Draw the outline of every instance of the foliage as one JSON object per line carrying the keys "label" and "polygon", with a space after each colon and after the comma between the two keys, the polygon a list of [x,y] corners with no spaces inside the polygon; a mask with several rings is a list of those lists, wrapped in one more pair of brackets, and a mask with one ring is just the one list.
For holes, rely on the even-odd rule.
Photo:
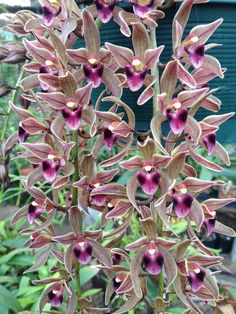
{"label": "foliage", "polygon": [[[126,313],[136,308],[143,310],[147,307],[158,313],[183,311],[172,307],[179,299],[187,309],[195,313],[203,313],[193,300],[198,299],[213,305],[221,300],[214,269],[222,263],[222,258],[203,245],[196,233],[205,232],[208,237],[213,231],[235,237],[235,231],[217,221],[216,211],[234,200],[233,198],[200,200],[199,194],[209,188],[222,187],[225,183],[212,177],[206,180],[206,169],[219,172],[223,170],[222,165],[230,166],[229,154],[216,139],[220,125],[232,117],[233,113],[221,115],[211,114],[201,121],[196,121],[195,114],[202,107],[212,112],[219,112],[221,103],[207,83],[217,77],[224,78],[224,72],[218,60],[207,53],[216,44],[206,44],[222,22],[222,18],[203,26],[198,24],[184,39],[184,32],[193,5],[204,4],[207,0],[183,0],[173,20],[173,54],[169,62],[162,64],[158,61],[165,47],[156,45],[157,20],[165,17],[165,11],[173,1],[132,1],[133,14],[122,8],[114,1],[97,0],[95,4],[78,7],[74,1],[52,0],[40,0],[44,16],[22,10],[9,18],[4,29],[20,38],[16,41],[8,41],[0,49],[0,60],[10,66],[24,63],[14,86],[10,78],[0,86],[1,97],[10,97],[9,106],[2,113],[5,117],[1,133],[2,141],[0,171],[2,182],[1,201],[23,206],[13,214],[10,228],[7,221],[1,222],[2,250],[4,254],[0,259],[3,285],[0,286],[2,312],[26,310],[55,313],[108,313],[111,309],[114,314]],[[137,105],[145,105],[148,100],[153,99],[153,116],[148,132],[140,132],[135,129],[135,114],[122,99],[122,93],[125,88],[132,92],[140,91]],[[132,38],[133,50],[108,42],[101,46],[99,28],[112,19],[119,25],[121,34]],[[103,281],[99,287],[85,288],[85,284],[96,278],[98,272]],[[8,128],[11,111],[18,120],[17,131]],[[94,90],[101,86],[105,89],[93,104]],[[25,266],[30,267],[25,270],[18,291],[16,287],[17,278]],[[163,122],[169,124],[169,132],[165,137],[162,133]],[[98,305],[93,296],[100,293],[105,301]],[[78,40],[83,47],[78,49],[72,48]],[[109,110],[103,111],[102,103],[107,103]],[[164,69],[159,79],[159,67]],[[19,233],[26,241],[24,247],[21,239]]]}

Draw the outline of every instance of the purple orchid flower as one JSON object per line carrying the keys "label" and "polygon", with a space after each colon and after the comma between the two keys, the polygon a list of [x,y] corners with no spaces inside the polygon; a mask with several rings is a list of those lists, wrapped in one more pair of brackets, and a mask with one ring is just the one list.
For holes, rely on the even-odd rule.
{"label": "purple orchid flower", "polygon": [[156,243],[151,243],[147,245],[146,250],[143,256],[142,261],[144,267],[147,271],[149,273],[153,275],[158,275],[162,270],[162,269],[164,262],[164,257],[162,253],[160,252],[155,244]]}
{"label": "purple orchid flower", "polygon": [[37,95],[55,109],[60,110],[67,126],[72,130],[77,130],[80,128],[83,111],[83,108],[89,104],[93,85],[93,83],[90,83],[85,86],[76,90],[73,98],[67,98],[64,94],[60,92],[46,93],[38,93]]}
{"label": "purple orchid flower", "polygon": [[65,160],[55,152],[53,151],[52,151],[48,154],[47,158],[42,161],[42,165],[43,175],[46,181],[48,182],[52,182],[55,180],[60,168],[60,167],[65,165]]}
{"label": "purple orchid flower", "polygon": [[154,168],[152,164],[147,162],[145,163],[144,164],[143,169],[139,171],[136,175],[136,177],[138,181],[140,184],[142,191],[148,195],[154,195],[158,189],[161,175],[159,171],[155,169]]}
{"label": "purple orchid flower", "polygon": [[53,306],[58,308],[59,307],[62,305],[63,299],[64,290],[62,285],[60,284],[55,284],[51,290],[49,291],[48,296],[49,303]]}
{"label": "purple orchid flower", "polygon": [[[204,282],[204,277],[205,279],[206,274],[205,270],[201,267],[194,263],[193,265],[191,262],[191,267],[188,271],[188,281],[190,285],[193,292],[197,292],[202,286]],[[188,265],[189,266],[190,262]]]}
{"label": "purple orchid flower", "polygon": [[59,0],[49,0],[49,5],[47,5],[43,6],[43,12],[45,25],[49,27],[53,24],[55,18],[60,14],[62,10],[61,1]]}
{"label": "purple orchid flower", "polygon": [[74,246],[73,251],[76,258],[80,264],[85,265],[89,263],[92,257],[93,248],[91,244],[86,241],[83,237],[79,237],[77,240],[75,245]]}
{"label": "purple orchid flower", "polygon": [[104,143],[107,149],[110,151],[112,150],[114,144],[115,144],[117,137],[117,135],[112,132],[113,126],[111,125],[106,128],[105,129],[103,133]]}
{"label": "purple orchid flower", "polygon": [[188,111],[186,107],[182,106],[180,102],[177,98],[176,98],[172,100],[172,104],[167,106],[165,109],[165,114],[170,125],[170,127],[172,131],[175,135],[178,135],[183,131],[186,124],[187,119],[188,115]]}
{"label": "purple orchid flower", "polygon": [[198,69],[199,68],[203,65],[205,52],[205,48],[204,44],[199,43],[199,38],[193,34],[190,34],[185,40],[183,43],[185,52],[187,53],[194,68]]}
{"label": "purple orchid flower", "polygon": [[141,95],[142,96],[137,103],[142,104],[152,97],[152,86],[155,80],[154,78],[147,74],[150,69],[155,66],[159,60],[159,57],[164,47],[164,45],[154,49],[149,49],[150,45],[150,42],[147,31],[143,24],[139,23],[136,23],[131,26],[133,26],[132,43],[133,41],[134,52],[127,48],[120,46],[114,45],[110,43],[105,44],[107,48],[111,51],[120,67],[120,68],[124,69],[125,75],[125,82],[121,84],[127,84],[130,90],[134,92],[139,90],[143,85],[147,86],[145,90]]}
{"label": "purple orchid flower", "polygon": [[190,212],[193,200],[193,198],[191,194],[187,192],[186,186],[182,185],[181,186],[179,189],[179,192],[181,193],[176,193],[174,192],[171,197],[172,198],[174,210],[178,218],[185,218],[189,213]]}
{"label": "purple orchid flower", "polygon": [[102,82],[107,86],[114,96],[119,97],[121,94],[120,81],[117,76],[114,75],[114,71],[111,70],[112,66],[112,56],[110,52],[104,48],[100,48],[100,37],[98,29],[91,14],[85,9],[82,14],[85,32],[84,33],[84,37],[86,45],[86,48],[81,48],[76,50],[68,49],[67,54],[75,61],[79,64],[84,65],[80,71],[81,80],[85,78],[87,82],[93,82],[93,87],[95,88],[99,87]]}

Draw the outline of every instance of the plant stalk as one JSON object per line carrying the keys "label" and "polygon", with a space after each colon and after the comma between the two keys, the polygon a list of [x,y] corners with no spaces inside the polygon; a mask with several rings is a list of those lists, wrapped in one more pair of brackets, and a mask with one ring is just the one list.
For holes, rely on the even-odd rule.
{"label": "plant stalk", "polygon": [[[151,70],[151,74],[156,80],[156,81],[153,87],[154,88],[153,101],[153,115],[158,111],[157,100],[157,95],[160,94],[160,81],[159,70],[158,65],[155,65]],[[159,295],[162,299],[164,292],[164,279],[162,271],[158,276],[157,278],[158,292]],[[150,32],[150,48],[153,49],[157,48],[156,33],[156,29],[151,27]],[[158,236],[162,237],[163,225],[162,221],[160,217],[159,216],[157,219],[157,228]]]}
{"label": "plant stalk", "polygon": [[[23,66],[20,73],[20,74],[16,83],[16,87],[13,91],[11,99],[11,102],[14,104],[16,102],[16,98],[20,87],[20,83],[23,77],[24,73]],[[1,142],[5,139],[6,133],[8,129],[8,125],[10,118],[11,109],[9,105],[7,112],[6,111],[6,116],[3,127],[1,137]]]}
{"label": "plant stalk", "polygon": [[[155,65],[151,70],[151,74],[156,80],[156,81],[153,87],[154,88],[153,103],[153,115],[157,112],[158,108],[157,107],[157,96],[160,92],[159,72],[159,69],[157,65]],[[156,29],[154,28],[150,28],[150,35],[149,33],[150,41],[150,49],[154,49],[157,48],[156,33]]]}
{"label": "plant stalk", "polygon": [[[72,133],[72,141],[75,142],[75,146],[73,147],[72,154],[73,161],[74,167],[73,182],[75,182],[79,180],[79,159],[78,157],[79,153],[78,136],[78,132],[77,130]],[[80,299],[81,295],[81,291],[80,272],[80,265],[78,261],[76,263],[76,270],[75,268],[76,274],[75,273],[76,278],[76,282],[77,286],[76,293],[78,299]],[[77,188],[72,186],[72,205],[77,206],[78,206],[78,190]]]}

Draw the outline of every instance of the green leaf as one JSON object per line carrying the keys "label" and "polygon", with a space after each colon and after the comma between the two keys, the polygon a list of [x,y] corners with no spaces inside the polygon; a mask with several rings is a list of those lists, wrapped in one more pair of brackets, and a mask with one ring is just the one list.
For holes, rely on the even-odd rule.
{"label": "green leaf", "polygon": [[168,308],[168,312],[172,314],[182,314],[185,310],[185,308],[176,307],[174,308]]}
{"label": "green leaf", "polygon": [[21,311],[21,306],[20,304],[14,295],[7,289],[4,286],[0,285],[0,304],[4,304],[10,309],[11,309],[17,313]]}
{"label": "green leaf", "polygon": [[81,298],[85,298],[96,294],[100,292],[101,291],[103,290],[101,289],[90,289],[82,293]]}
{"label": "green leaf", "polygon": [[7,264],[14,256],[23,252],[25,252],[25,253],[30,251],[30,249],[24,248],[20,249],[17,249],[12,251],[5,255],[1,257],[0,258],[0,265],[5,264]]}
{"label": "green leaf", "polygon": [[80,273],[80,277],[81,285],[82,285],[88,282],[89,281],[98,273],[99,269],[89,266],[84,266],[86,267],[81,268]]}

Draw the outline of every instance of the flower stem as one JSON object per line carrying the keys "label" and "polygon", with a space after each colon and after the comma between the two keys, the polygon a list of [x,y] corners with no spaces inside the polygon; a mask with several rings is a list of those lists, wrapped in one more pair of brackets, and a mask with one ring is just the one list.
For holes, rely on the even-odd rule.
{"label": "flower stem", "polygon": [[[74,131],[72,134],[72,141],[75,142],[75,146],[73,147],[72,154],[73,162],[74,166],[73,183],[79,180],[79,161],[78,156],[79,152],[78,137],[78,131]],[[78,261],[76,263],[76,270],[75,268],[76,276],[76,282],[77,286],[76,293],[78,299],[80,299],[81,295],[81,291],[80,274],[80,265]],[[78,206],[78,190],[77,188],[72,186],[72,205],[77,206]]]}
{"label": "flower stem", "polygon": [[[160,92],[160,83],[159,70],[158,65],[155,65],[151,70],[151,74],[156,80],[156,81],[153,87],[154,88],[153,101],[153,115],[158,111],[157,102],[157,96]],[[158,293],[161,298],[163,297],[164,289],[164,279],[162,271],[157,277]],[[150,48],[153,49],[157,48],[156,33],[156,29],[151,27],[150,32]],[[158,236],[162,236],[163,225],[162,221],[160,217],[158,217],[157,220],[157,228]]]}
{"label": "flower stem", "polygon": [[[154,88],[153,103],[153,113],[154,115],[157,111],[158,110],[157,105],[157,97],[156,97],[160,92],[159,72],[159,69],[157,65],[155,65],[151,70],[151,74],[156,80],[156,81],[153,87]],[[154,28],[150,28],[150,36],[149,34],[150,40],[150,49],[154,49],[157,48],[156,33],[156,29]]]}
{"label": "flower stem", "polygon": [[[11,102],[14,104],[16,102],[16,98],[18,93],[18,91],[20,87],[20,83],[23,77],[24,73],[23,66],[22,68],[17,81],[16,83],[16,87],[13,91],[11,99]],[[11,108],[9,105],[7,112],[6,111],[6,116],[3,127],[1,137],[1,142],[5,139],[6,133],[8,129],[8,125],[10,118]]]}

